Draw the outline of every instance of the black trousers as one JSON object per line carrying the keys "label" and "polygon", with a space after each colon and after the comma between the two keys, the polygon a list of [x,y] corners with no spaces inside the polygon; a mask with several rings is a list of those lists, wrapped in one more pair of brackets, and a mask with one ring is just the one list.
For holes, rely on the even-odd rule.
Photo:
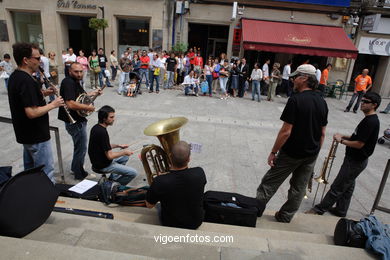
{"label": "black trousers", "polygon": [[366,167],[368,163],[368,159],[362,160],[355,160],[348,156],[345,156],[343,163],[338,174],[336,178],[332,184],[330,189],[327,193],[322,201],[314,207],[314,210],[321,215],[327,211],[336,203],[336,212],[341,216],[346,216],[350,203],[354,189],[355,185],[355,180],[359,175]]}
{"label": "black trousers", "polygon": [[239,76],[239,80],[238,93],[238,97],[242,97],[244,96],[245,88],[245,81],[246,81],[245,77],[243,77]]}

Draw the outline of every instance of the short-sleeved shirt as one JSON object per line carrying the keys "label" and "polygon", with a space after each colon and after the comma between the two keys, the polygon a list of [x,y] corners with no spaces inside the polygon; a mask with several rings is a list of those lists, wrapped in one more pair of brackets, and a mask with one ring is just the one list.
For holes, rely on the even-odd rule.
{"label": "short-sleeved shirt", "polygon": [[321,76],[319,84],[326,85],[328,80],[329,72],[329,70],[328,69],[324,69],[321,74]]}
{"label": "short-sleeved shirt", "polygon": [[[79,95],[85,92],[80,83],[71,77],[67,77],[62,80],[60,88],[60,94],[62,97],[64,101],[74,100],[75,102]],[[60,107],[59,110],[58,115],[58,119],[59,119],[65,122],[70,123],[69,119],[63,107]],[[76,122],[80,122],[87,121],[87,119],[86,118],[81,116],[74,110],[69,109],[71,115]]]}
{"label": "short-sleeved shirt", "polygon": [[366,90],[367,86],[372,84],[372,80],[370,76],[368,75],[367,74],[364,78],[363,75],[360,75],[355,78],[356,85],[355,89],[357,90],[355,91],[362,91]]}
{"label": "short-sleeved shirt", "polygon": [[364,146],[360,149],[353,148],[348,146],[346,148],[346,155],[351,157],[355,160],[364,160],[371,156],[374,151],[377,141],[380,127],[380,123],[377,114],[372,114],[374,115],[369,115],[364,118],[358,125],[355,130],[350,139],[350,141],[359,141],[364,142]]}
{"label": "short-sleeved shirt", "polygon": [[167,58],[166,61],[167,67],[167,71],[171,71],[171,72],[175,70],[175,67],[177,63],[177,60],[174,58]]}
{"label": "short-sleeved shirt", "polygon": [[190,64],[195,64],[195,58],[194,60],[195,54],[194,52],[189,52],[187,55],[189,59]]}
{"label": "short-sleeved shirt", "polygon": [[90,132],[90,136],[88,148],[88,152],[91,163],[94,168],[98,169],[102,169],[107,167],[113,162],[107,158],[106,153],[107,152],[112,149],[111,146],[109,136],[106,128],[99,124],[95,124],[97,125],[93,126]]}
{"label": "short-sleeved shirt", "polygon": [[287,153],[290,157],[297,158],[304,158],[316,155],[320,150],[320,141],[322,134],[322,127],[327,125],[328,108],[324,99],[316,91],[308,90],[296,94],[289,98],[280,119],[285,122],[293,125],[291,133],[285,144],[283,145],[282,150]]}
{"label": "short-sleeved shirt", "polygon": [[108,61],[106,56],[104,55],[102,55],[98,54],[99,67],[100,66],[102,68],[106,68],[106,64]]}
{"label": "short-sleeved shirt", "polygon": [[[143,63],[147,64],[145,63],[149,64],[150,62],[150,58],[147,56],[141,56],[140,58],[141,64]],[[143,69],[146,69],[150,66],[148,65],[141,65],[142,70]]]}
{"label": "short-sleeved shirt", "polygon": [[156,204],[159,200],[161,203],[161,210],[162,224],[165,226],[169,226],[183,228],[195,229],[200,226],[203,220],[204,216],[203,201],[204,187],[207,183],[205,174],[202,168],[198,167],[175,171],[170,171],[170,173],[156,177],[150,187],[149,191],[147,192],[146,199],[150,204]]}
{"label": "short-sleeved shirt", "polygon": [[269,76],[269,68],[267,63],[265,63],[262,68],[263,72],[263,77],[268,78]]}
{"label": "short-sleeved shirt", "polygon": [[8,96],[12,120],[17,142],[23,144],[33,144],[46,141],[50,139],[49,126],[49,117],[47,113],[39,117],[31,119],[28,118],[25,112],[25,107],[36,107],[45,106],[46,104],[44,97],[41,91],[41,85],[30,75],[26,72],[21,70],[16,70],[10,75],[8,86]]}

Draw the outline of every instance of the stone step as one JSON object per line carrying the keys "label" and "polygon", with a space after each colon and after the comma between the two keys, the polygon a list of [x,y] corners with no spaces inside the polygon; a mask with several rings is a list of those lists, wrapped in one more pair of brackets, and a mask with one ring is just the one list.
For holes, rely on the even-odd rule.
{"label": "stone step", "polygon": [[[264,230],[269,230],[289,231],[305,233],[320,234],[329,236],[333,236],[333,232],[336,224],[339,218],[331,216],[325,216],[311,215],[300,213],[296,214],[291,223],[283,223],[277,222],[274,218],[274,212],[266,210],[261,218],[258,218],[256,228]],[[113,214],[115,219],[132,222],[159,225],[159,222],[156,210],[139,207],[129,207],[112,204],[108,206],[98,201],[92,201],[63,197],[59,197],[58,202],[56,206],[84,209],[96,211],[108,212]],[[228,230],[236,226],[214,224],[205,222],[198,228],[201,230],[205,230],[217,228],[223,226]],[[251,230],[253,228],[247,228]]]}
{"label": "stone step", "polygon": [[[48,222],[32,233],[25,237],[25,239],[62,244],[95,249],[170,259],[233,259],[232,254],[240,254],[248,257],[239,259],[247,259],[255,257],[263,258],[268,255],[279,258],[286,255],[298,259],[328,259],[332,258],[341,259],[371,259],[370,255],[362,249],[349,248],[330,245],[288,240],[263,238],[254,236],[233,235],[233,241],[213,243],[202,241],[201,237],[209,236],[211,240],[218,235],[227,235],[216,232],[197,230],[190,230],[158,226],[139,223],[134,223],[118,220],[111,220],[57,213],[53,213]],[[156,236],[176,236],[181,242],[164,243],[156,241]]]}
{"label": "stone step", "polygon": [[68,259],[77,260],[97,260],[101,259],[104,260],[108,259],[117,260],[122,260],[137,259],[141,260],[145,259],[159,259],[157,258],[153,258],[126,253],[122,253],[113,251],[107,251],[96,249],[92,249],[84,247],[76,247],[62,244],[45,242],[36,241],[24,239],[20,239],[0,236],[1,259],[9,259],[28,260],[33,259],[46,260],[70,260]]}

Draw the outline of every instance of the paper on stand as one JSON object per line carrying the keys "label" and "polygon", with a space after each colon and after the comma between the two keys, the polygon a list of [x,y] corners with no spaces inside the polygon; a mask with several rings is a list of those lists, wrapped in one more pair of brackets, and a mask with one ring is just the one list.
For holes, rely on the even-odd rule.
{"label": "paper on stand", "polygon": [[77,193],[82,194],[97,184],[97,182],[95,181],[88,180],[84,180],[74,186],[70,188],[69,189],[69,190]]}

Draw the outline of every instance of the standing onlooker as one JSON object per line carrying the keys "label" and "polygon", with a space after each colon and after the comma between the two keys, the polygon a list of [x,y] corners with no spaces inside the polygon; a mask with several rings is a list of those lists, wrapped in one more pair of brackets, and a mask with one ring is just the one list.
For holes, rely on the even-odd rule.
{"label": "standing onlooker", "polygon": [[246,59],[242,57],[240,65],[238,66],[239,76],[239,82],[238,97],[242,98],[244,96],[245,90],[245,83],[247,80],[249,72],[249,68],[247,64],[246,63]]}
{"label": "standing onlooker", "polygon": [[8,89],[8,83],[9,77],[12,73],[13,71],[13,67],[11,62],[10,61],[11,58],[9,54],[4,54],[3,59],[4,57],[4,60],[0,62],[0,71],[3,71],[0,75],[2,75],[2,73],[4,73],[4,77],[5,85],[6,89]]}
{"label": "standing onlooker", "polygon": [[330,70],[332,69],[332,65],[331,64],[327,64],[326,68],[322,71],[320,80],[319,82],[318,91],[322,93],[323,96],[326,86],[328,83],[328,79]]}
{"label": "standing onlooker", "polygon": [[282,76],[282,88],[285,92],[286,90],[287,97],[290,97],[292,93],[292,83],[289,78],[289,76],[291,73],[291,66],[292,62],[290,59],[287,64],[284,66]]}
{"label": "standing onlooker", "polygon": [[194,69],[196,73],[201,74],[201,73],[203,66],[203,60],[202,55],[201,57],[199,52],[194,58]]}
{"label": "standing onlooker", "polygon": [[212,68],[212,77],[213,75],[212,90],[213,94],[216,94],[218,86],[219,86],[219,72],[221,65],[220,66],[218,58],[215,58],[213,67]]}
{"label": "standing onlooker", "polygon": [[163,52],[159,54],[159,56],[160,64],[160,73],[159,78],[161,87],[165,85],[166,76],[165,78],[166,72],[166,60],[167,58],[165,57],[166,53],[166,51]]}
{"label": "standing onlooker", "polygon": [[176,80],[176,84],[179,85],[183,82],[184,78],[185,69],[184,66],[185,59],[183,54],[181,53],[177,58],[177,67],[176,71],[177,75]]}
{"label": "standing onlooker", "polygon": [[89,60],[90,75],[90,79],[91,89],[97,89],[98,87],[98,76],[101,70],[99,64],[99,60],[97,55],[96,50],[92,50],[92,53],[88,60]]}
{"label": "standing onlooker", "polygon": [[58,77],[59,79],[58,72],[58,65],[56,60],[55,59],[56,54],[52,51],[48,53],[49,61],[49,72],[51,77],[51,81],[52,81],[54,85],[58,85]]}
{"label": "standing onlooker", "polygon": [[354,93],[347,107],[344,111],[345,112],[349,112],[350,109],[354,103],[357,97],[357,101],[353,109],[353,113],[357,113],[357,109],[359,108],[360,103],[363,96],[372,86],[372,80],[370,76],[368,74],[369,70],[365,68],[362,72],[362,74],[358,75],[355,79],[355,84]]}
{"label": "standing onlooker", "polygon": [[322,74],[320,69],[319,68],[318,64],[317,65],[316,63],[312,65],[316,68],[316,78],[319,83],[321,79],[321,74]]}
{"label": "standing onlooker", "polygon": [[87,74],[90,68],[89,67],[89,63],[87,57],[86,58],[83,50],[80,50],[79,53],[79,55],[76,60],[77,60],[77,62],[81,64],[83,68],[83,73],[82,86],[85,90],[86,86],[87,78]]}
{"label": "standing onlooker", "polygon": [[268,93],[268,91],[270,80],[269,69],[270,59],[267,59],[264,64],[262,68],[263,74],[263,79],[262,83],[263,83],[262,89],[263,93]]}
{"label": "standing onlooker", "polygon": [[158,54],[155,54],[151,63],[150,62],[151,69],[151,73],[152,77],[150,87],[149,93],[151,93],[154,91],[153,86],[155,80],[156,82],[156,92],[158,95],[159,91],[159,79],[161,71],[160,72],[161,66],[162,66],[161,61],[158,56]]}
{"label": "standing onlooker", "polygon": [[209,89],[208,87],[209,95],[210,96],[212,96],[212,84],[213,78],[212,74],[213,62],[211,58],[209,58],[207,63],[204,67],[204,74],[208,83]]}
{"label": "standing onlooker", "polygon": [[[111,65],[110,65],[112,73],[112,81],[115,81],[117,73],[118,67],[118,62],[117,58],[115,54],[115,50],[112,50],[111,53],[110,57],[110,61]],[[131,55],[130,58],[128,57],[131,61]]]}
{"label": "standing onlooker", "polygon": [[270,85],[268,91],[268,96],[267,100],[272,102],[273,100],[274,102],[275,92],[277,87],[280,81],[281,76],[279,75],[281,74],[279,70],[280,66],[280,64],[278,63],[274,63],[272,73],[271,71]]}
{"label": "standing onlooker", "polygon": [[108,87],[112,87],[108,77],[106,76],[106,72],[108,64],[108,60],[104,52],[103,48],[99,48],[98,52],[99,66],[101,70],[99,73],[99,84],[101,89],[103,86],[103,77],[106,78],[106,86]]}
{"label": "standing onlooker", "polygon": [[62,50],[62,63],[64,66],[64,72],[65,76],[66,76],[68,72],[67,73],[67,68],[65,63],[66,63],[68,56],[69,58],[69,53],[68,55],[67,50]]}
{"label": "standing onlooker", "polygon": [[119,63],[121,71],[118,88],[118,94],[120,94],[124,93],[126,89],[123,87],[130,82],[129,74],[131,69],[131,62],[128,58],[127,52],[125,52],[125,55],[120,59]]}
{"label": "standing onlooker", "polygon": [[230,70],[230,82],[231,80],[230,86],[231,84],[230,91],[230,96],[234,98],[235,96],[235,92],[237,91],[239,84],[239,73],[237,64],[237,60],[236,62],[233,62],[233,63]]}
{"label": "standing onlooker", "polygon": [[164,89],[168,88],[172,88],[174,84],[174,79],[175,73],[177,66],[177,61],[175,57],[175,54],[172,52],[170,55],[170,57],[166,59],[166,65],[167,77],[167,81],[165,85],[164,84]]}
{"label": "standing onlooker", "polygon": [[[46,89],[46,90],[50,89],[50,85],[49,82],[43,80],[45,76],[49,81],[51,81],[51,77],[49,67],[49,60],[48,58],[44,56],[44,53],[42,49],[40,47],[39,52],[41,57],[40,60],[41,61],[40,66],[43,70],[44,75],[40,75],[41,77],[41,83],[42,81],[44,85]],[[56,95],[52,94],[48,96],[50,97],[49,98],[50,102],[54,100]]]}
{"label": "standing onlooker", "polygon": [[134,55],[133,53],[133,58],[131,62],[132,63],[133,71],[133,72],[138,74],[139,76],[139,71],[141,66],[141,62],[140,61],[139,56],[136,52]]}
{"label": "standing onlooker", "polygon": [[[377,141],[380,127],[380,123],[376,111],[381,102],[381,98],[377,93],[369,92],[364,95],[362,101],[361,109],[365,116],[363,120],[360,122],[351,136],[346,136],[339,134],[335,134],[333,138],[337,142],[346,146],[346,148],[344,160],[339,172],[326,195],[320,203],[306,213],[317,214],[321,215],[328,211],[332,214],[341,217],[345,217],[349,208],[355,185],[355,180],[367,166],[369,157],[373,154]],[[331,207],[336,204],[334,208]]]}
{"label": "standing onlooker", "polygon": [[221,91],[220,96],[221,94],[220,99],[227,99],[228,95],[226,87],[229,76],[229,65],[227,60],[225,60],[219,71],[219,80]]}
{"label": "standing onlooker", "polygon": [[142,51],[142,55],[140,58],[141,65],[140,67],[139,74],[141,83],[144,77],[145,79],[145,85],[148,90],[149,88],[149,84],[150,74],[149,69],[150,61],[151,61],[145,50]]}
{"label": "standing onlooker", "polygon": [[65,56],[65,63],[64,61],[65,67],[65,76],[68,77],[69,75],[69,69],[71,64],[75,62],[76,62],[76,58],[77,58],[75,54],[74,53],[73,48],[69,48],[68,50],[68,54],[64,56],[63,55],[63,59]]}
{"label": "standing onlooker", "polygon": [[263,77],[263,74],[261,69],[259,63],[255,63],[254,69],[252,71],[250,79],[252,82],[252,99],[254,102],[256,93],[257,93],[258,97],[258,102],[262,101],[261,100],[260,83]]}
{"label": "standing onlooker", "polygon": [[185,70],[184,77],[188,75],[191,70],[190,56],[189,58],[188,53],[186,53],[183,61],[184,66]]}
{"label": "standing onlooker", "polygon": [[283,182],[292,174],[290,181],[290,188],[288,192],[287,200],[277,213],[276,211],[275,217],[278,222],[290,222],[301,203],[304,197],[307,185],[313,171],[317,157],[323,143],[327,121],[328,110],[326,102],[315,90],[318,84],[315,75],[315,69],[312,65],[306,64],[298,67],[290,76],[295,77],[294,82],[294,88],[298,93],[289,98],[280,119],[284,122],[283,123],[268,158],[268,163],[271,168],[264,176],[257,190],[257,197],[263,204],[267,204]]}
{"label": "standing onlooker", "polygon": [[187,54],[187,56],[189,60],[190,66],[191,66],[190,70],[194,70],[194,66],[195,60],[194,61],[195,55],[195,51],[194,53],[193,48],[190,48]]}
{"label": "standing onlooker", "polygon": [[39,47],[34,44],[28,43],[17,43],[12,46],[13,50],[13,56],[18,67],[11,75],[9,79],[8,92],[9,105],[15,134],[17,142],[23,145],[23,161],[25,170],[44,165],[43,170],[50,180],[55,184],[53,153],[50,139],[49,124],[49,111],[63,105],[63,99],[59,97],[49,104],[46,104],[40,85],[31,75],[37,71],[40,65],[40,60]]}

